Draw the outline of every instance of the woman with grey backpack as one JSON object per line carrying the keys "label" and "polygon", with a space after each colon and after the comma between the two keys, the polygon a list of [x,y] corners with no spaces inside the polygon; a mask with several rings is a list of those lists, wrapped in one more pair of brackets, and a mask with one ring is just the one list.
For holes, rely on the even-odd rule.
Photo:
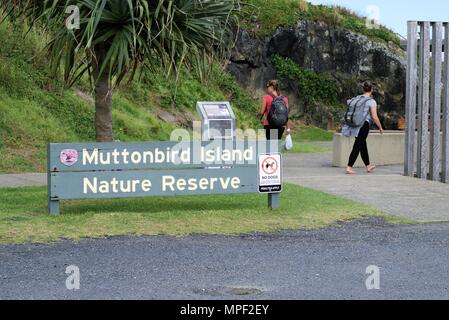
{"label": "woman with grey backpack", "polygon": [[377,103],[372,97],[373,89],[370,83],[366,82],[363,86],[364,93],[347,101],[348,108],[345,114],[345,124],[342,130],[342,134],[347,137],[356,137],[355,142],[348,161],[348,166],[346,170],[346,174],[355,174],[353,167],[360,153],[368,173],[372,173],[376,167],[370,163],[370,160],[366,141],[369,133],[370,127],[373,123],[379,128],[381,134],[383,134],[383,129],[377,113]]}

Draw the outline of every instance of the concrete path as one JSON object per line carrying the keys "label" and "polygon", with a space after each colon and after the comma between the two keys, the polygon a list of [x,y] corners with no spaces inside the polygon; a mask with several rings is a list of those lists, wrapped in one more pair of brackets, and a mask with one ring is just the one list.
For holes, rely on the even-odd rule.
{"label": "concrete path", "polygon": [[344,169],[331,167],[332,153],[321,153],[319,154],[289,154],[284,159],[284,181],[290,182],[350,199],[369,205],[391,214],[422,222],[430,222],[449,221],[449,185],[402,176],[403,166],[387,166],[378,168],[374,174],[368,174],[362,169],[355,170],[358,174],[354,176],[349,176],[344,173]]}
{"label": "concrete path", "polygon": [[[363,169],[357,169],[358,174],[354,176],[347,176],[342,169],[332,167],[331,162],[332,153],[319,153],[315,154],[289,154],[284,159],[284,181],[297,184],[364,203],[388,213],[422,222],[432,222],[449,221],[449,185],[402,176],[402,166],[387,166],[378,168],[374,174],[366,174]],[[46,185],[46,174],[36,173],[27,173],[25,174],[12,174],[0,175],[0,187],[14,187],[42,185]]]}
{"label": "concrete path", "polygon": [[31,186],[39,186],[47,184],[47,177],[45,173],[26,173],[22,174],[0,174],[0,188],[18,187]]}

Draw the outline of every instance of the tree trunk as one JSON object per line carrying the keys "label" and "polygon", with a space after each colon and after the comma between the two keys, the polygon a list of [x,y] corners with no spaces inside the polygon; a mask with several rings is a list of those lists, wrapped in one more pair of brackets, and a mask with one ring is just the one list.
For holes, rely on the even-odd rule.
{"label": "tree trunk", "polygon": [[105,68],[102,74],[100,74],[101,63],[105,55],[105,51],[103,47],[95,49],[96,55],[96,61],[93,62],[93,75],[95,83],[95,116],[96,138],[96,142],[109,142],[113,141],[112,120],[112,98],[113,92],[110,83],[108,68]]}

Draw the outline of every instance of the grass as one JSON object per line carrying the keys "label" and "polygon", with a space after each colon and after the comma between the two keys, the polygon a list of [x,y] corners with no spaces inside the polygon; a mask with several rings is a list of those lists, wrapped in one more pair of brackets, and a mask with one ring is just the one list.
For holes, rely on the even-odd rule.
{"label": "grass", "polygon": [[270,35],[279,27],[289,27],[295,25],[298,20],[320,21],[332,26],[342,27],[367,36],[374,40],[386,42],[392,42],[400,46],[400,38],[391,30],[383,26],[376,28],[369,28],[366,24],[366,18],[341,6],[319,5],[314,5],[304,0],[247,0],[246,3],[250,4],[244,18],[242,27],[252,31],[261,36],[266,36]]}
{"label": "grass", "polygon": [[306,127],[302,129],[301,128],[301,132],[293,133],[293,139],[294,141],[303,142],[325,142],[332,141],[334,133],[335,132],[329,131],[327,131],[319,128],[313,127]]}
{"label": "grass", "polygon": [[[254,232],[272,232],[289,229],[311,229],[325,227],[343,221],[365,216],[384,216],[380,211],[358,203],[320,192],[289,184],[284,184],[284,191],[281,195],[281,209],[272,211],[267,208],[267,196],[259,194],[162,197],[123,199],[69,201],[62,202],[62,212],[60,216],[52,216],[47,213],[46,187],[8,188],[0,190],[0,244],[23,243],[43,243],[69,239],[75,240],[87,237],[92,238],[123,235],[163,235],[182,236],[190,234],[214,234],[235,235]],[[389,218],[392,222],[401,220]]]}
{"label": "grass", "polygon": [[331,151],[330,149],[324,146],[308,143],[299,143],[294,140],[293,144],[293,148],[286,153],[300,154],[317,153],[322,153]]}

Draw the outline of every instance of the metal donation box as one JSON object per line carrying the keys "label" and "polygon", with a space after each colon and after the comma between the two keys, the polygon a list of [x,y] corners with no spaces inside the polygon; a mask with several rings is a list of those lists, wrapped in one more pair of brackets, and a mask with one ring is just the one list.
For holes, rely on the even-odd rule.
{"label": "metal donation box", "polygon": [[233,111],[229,102],[197,102],[197,108],[202,120],[202,137],[203,141],[217,140],[224,139],[234,140],[235,136],[235,116]]}

